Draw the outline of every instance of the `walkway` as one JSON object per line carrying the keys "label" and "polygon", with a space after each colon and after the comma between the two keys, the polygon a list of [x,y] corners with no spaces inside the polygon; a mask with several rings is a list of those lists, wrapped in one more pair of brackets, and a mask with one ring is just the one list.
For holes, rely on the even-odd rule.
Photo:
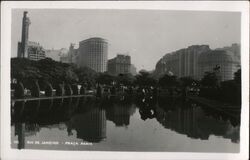
{"label": "walkway", "polygon": [[72,95],[70,96],[56,96],[48,97],[44,96],[40,97],[26,97],[18,99],[17,97],[17,99],[13,99],[11,98],[12,103],[13,102],[21,101],[25,101],[40,100],[55,99],[67,98],[82,97],[94,97],[94,95]]}
{"label": "walkway", "polygon": [[233,116],[234,117],[239,117],[240,115],[241,110],[241,106],[237,105],[232,105],[225,103],[214,100],[208,99],[203,97],[193,96],[188,96],[188,98],[204,106],[215,109],[216,110],[226,113],[229,115]]}

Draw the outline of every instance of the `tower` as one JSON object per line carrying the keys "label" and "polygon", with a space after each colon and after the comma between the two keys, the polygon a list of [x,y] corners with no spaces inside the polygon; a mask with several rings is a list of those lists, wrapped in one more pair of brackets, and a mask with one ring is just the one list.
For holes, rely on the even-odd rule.
{"label": "tower", "polygon": [[29,17],[27,17],[27,13],[29,12],[25,11],[24,10],[23,17],[22,26],[22,30],[21,43],[18,44],[18,49],[19,49],[18,53],[18,57],[22,57],[23,58],[28,56],[27,51],[28,53],[28,41],[29,27],[30,23],[31,25]]}

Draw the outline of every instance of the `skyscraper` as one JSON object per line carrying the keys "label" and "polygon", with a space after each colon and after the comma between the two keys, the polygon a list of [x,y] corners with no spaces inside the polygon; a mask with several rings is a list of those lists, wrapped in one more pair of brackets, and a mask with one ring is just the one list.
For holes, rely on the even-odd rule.
{"label": "skyscraper", "polygon": [[21,58],[28,57],[28,44],[29,28],[30,23],[31,25],[29,17],[27,17],[27,13],[29,12],[25,11],[24,11],[23,15],[22,28],[22,37],[21,42],[18,43],[18,57],[23,57]]}
{"label": "skyscraper", "polygon": [[192,45],[194,46],[190,46],[187,48],[181,49],[171,53],[169,53],[164,56],[157,62],[155,71],[158,76],[171,72],[174,75],[178,77],[191,77],[197,79],[198,77],[198,67],[197,65],[198,61],[198,57],[203,53],[210,51],[210,49],[208,45]]}
{"label": "skyscraper", "polygon": [[105,39],[97,37],[93,37],[79,42],[79,46],[78,55],[77,64],[79,67],[83,67],[85,66],[90,68],[98,72],[105,72],[107,69],[107,65],[108,47],[108,43]]}

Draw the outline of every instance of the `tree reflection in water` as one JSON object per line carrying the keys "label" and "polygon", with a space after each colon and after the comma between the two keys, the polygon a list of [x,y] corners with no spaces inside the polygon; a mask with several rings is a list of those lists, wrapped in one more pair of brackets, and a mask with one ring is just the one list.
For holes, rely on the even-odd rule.
{"label": "tree reflection in water", "polygon": [[[15,129],[15,135],[17,138],[19,143],[17,147],[18,149],[25,148],[25,137],[35,135],[43,127],[52,128],[54,127],[62,130],[66,130],[68,136],[73,136],[84,141],[97,143],[109,138],[106,133],[107,131],[107,120],[113,122],[116,127],[123,127],[127,128],[130,124],[130,117],[135,113],[137,107],[141,119],[144,121],[147,119],[156,119],[162,126],[166,128],[195,139],[208,140],[210,135],[218,136],[229,139],[235,143],[239,143],[239,133],[240,123],[239,116],[233,116],[208,108],[202,107],[192,102],[170,97],[162,97],[158,98],[150,97],[111,97],[103,99],[99,99],[88,97],[76,98],[71,98],[20,102],[16,102],[10,107],[12,108],[11,123]],[[72,134],[75,130],[76,135]]]}

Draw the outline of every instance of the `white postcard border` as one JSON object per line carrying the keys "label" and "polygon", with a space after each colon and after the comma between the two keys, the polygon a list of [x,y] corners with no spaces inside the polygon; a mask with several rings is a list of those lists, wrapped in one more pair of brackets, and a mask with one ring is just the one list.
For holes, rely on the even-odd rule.
{"label": "white postcard border", "polygon": [[[1,158],[8,159],[89,159],[166,159],[234,159],[242,159],[248,157],[249,139],[249,7],[249,2],[223,1],[201,1],[199,2],[195,1],[191,2],[179,1],[172,2],[158,1],[119,1],[121,2],[113,1],[94,1],[88,2],[84,1],[78,2],[77,1],[73,2],[66,1],[62,2],[53,1],[39,2],[29,1],[31,2],[10,2],[4,1],[1,6],[1,85]],[[57,8],[62,9],[137,9],[160,10],[176,10],[219,11],[242,12],[241,32],[242,84],[242,107],[240,135],[240,153],[216,153],[172,152],[122,152],[78,151],[62,151],[40,150],[18,150],[10,148],[10,82],[10,76],[11,30],[11,9],[15,8],[40,9],[46,8],[55,9]]]}

